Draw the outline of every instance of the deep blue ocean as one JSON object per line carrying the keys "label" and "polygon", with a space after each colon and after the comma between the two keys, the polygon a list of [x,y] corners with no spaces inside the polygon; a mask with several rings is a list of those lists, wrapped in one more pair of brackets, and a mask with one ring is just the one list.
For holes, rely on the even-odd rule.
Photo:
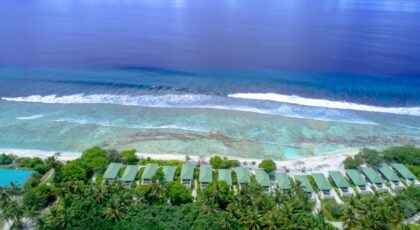
{"label": "deep blue ocean", "polygon": [[382,147],[398,144],[420,144],[420,1],[408,0],[382,1],[356,0],[269,0],[265,1],[245,0],[123,0],[66,0],[22,1],[4,0],[0,5],[0,149],[27,149],[77,151],[94,144],[112,148],[135,148],[140,151],[188,154],[217,154],[251,156],[270,156],[280,158],[326,154],[342,149],[367,146]]}

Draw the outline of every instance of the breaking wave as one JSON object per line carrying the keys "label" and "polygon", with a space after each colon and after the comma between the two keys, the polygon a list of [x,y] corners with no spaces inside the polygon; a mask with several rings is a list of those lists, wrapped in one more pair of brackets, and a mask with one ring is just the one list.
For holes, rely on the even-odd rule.
{"label": "breaking wave", "polygon": [[[302,101],[302,98],[292,96],[286,100],[280,100],[276,101],[271,98],[264,99],[250,94],[236,94],[225,96],[198,94],[176,94],[154,95],[141,95],[137,96],[129,95],[107,94],[94,94],[90,95],[80,94],[74,94],[65,96],[49,95],[45,96],[35,95],[24,97],[17,97],[11,98],[3,97],[2,100],[17,102],[26,102],[56,104],[114,104],[132,106],[154,107],[159,108],[201,108],[238,111],[266,114],[325,121],[332,121],[363,124],[376,124],[376,123],[366,119],[351,111],[352,107],[347,107],[340,105],[345,102],[336,102],[326,103],[326,100],[319,100],[324,104],[316,104],[316,99],[306,99],[309,101]],[[362,105],[354,106],[355,110],[393,113],[413,115],[420,115],[420,109],[412,111],[408,108],[386,108]],[[290,99],[290,98],[297,98],[296,102]],[[355,105],[357,104],[346,103],[350,105]],[[366,107],[366,110],[361,109]]]}
{"label": "breaking wave", "polygon": [[285,95],[273,93],[237,93],[229,95],[229,97],[235,98],[256,100],[273,101],[277,102],[295,104],[314,107],[318,107],[335,109],[350,110],[372,112],[386,113],[417,116],[420,116],[420,107],[384,107],[367,105],[341,101],[333,101],[321,99],[306,98],[294,95]]}
{"label": "breaking wave", "polygon": [[21,120],[33,120],[42,118],[44,115],[42,114],[36,114],[38,115],[26,116],[20,117],[16,117],[16,119]]}

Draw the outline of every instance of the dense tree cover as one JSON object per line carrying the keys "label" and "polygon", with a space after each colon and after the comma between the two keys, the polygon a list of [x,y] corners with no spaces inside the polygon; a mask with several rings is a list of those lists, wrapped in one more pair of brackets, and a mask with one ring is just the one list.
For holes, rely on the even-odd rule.
{"label": "dense tree cover", "polygon": [[236,167],[240,166],[240,162],[237,160],[231,160],[227,158],[226,157],[222,158],[221,157],[216,155],[210,158],[210,163],[213,169],[226,169],[234,167]]}
{"label": "dense tree cover", "polygon": [[365,148],[361,149],[359,153],[353,157],[347,157],[343,162],[345,169],[354,169],[358,168],[361,164],[365,163],[371,165],[376,166],[385,161],[388,162],[398,162],[407,165],[413,169],[416,173],[420,171],[420,149],[414,146],[408,145],[404,145],[406,146],[392,147],[388,148],[382,151],[372,150],[374,149]]}
{"label": "dense tree cover", "polygon": [[69,181],[80,180],[82,181],[89,180],[94,173],[104,169],[109,162],[107,156],[108,156],[107,151],[101,148],[96,146],[91,148],[84,151],[81,157],[75,160],[70,161],[62,167],[57,168],[56,170],[59,175],[60,176],[55,178],[57,182],[64,181],[64,182]]}
{"label": "dense tree cover", "polygon": [[420,148],[410,145],[406,145],[404,146],[396,147],[392,147],[387,149],[383,151],[384,159],[388,161],[396,161],[405,164],[420,166]]}
{"label": "dense tree cover", "polygon": [[13,163],[13,162],[15,158],[13,155],[8,155],[4,153],[3,152],[0,156],[0,165],[8,165],[12,163]]}
{"label": "dense tree cover", "polygon": [[[264,228],[271,229],[334,229],[331,225],[327,224],[322,217],[311,213],[313,206],[304,192],[296,188],[296,195],[277,192],[274,196],[264,194],[261,187],[255,183],[245,187],[234,197],[231,190],[227,189],[225,183],[214,183],[210,185],[200,193],[198,201],[193,204],[191,197],[176,204],[172,199],[180,193],[187,197],[186,188],[178,182],[165,184],[155,183],[141,186],[137,189],[132,189],[116,182],[99,185],[77,181],[64,183],[59,201],[43,216],[39,220],[36,226],[40,229],[172,229],[260,229]],[[171,198],[171,205],[165,201]]]}
{"label": "dense tree cover", "polygon": [[381,195],[373,195],[356,198],[355,196],[351,197],[344,207],[342,221],[343,219],[343,225],[345,229],[402,229],[405,227],[402,223],[403,217],[403,213],[400,206],[392,196],[388,194]]}
{"label": "dense tree cover", "polygon": [[263,160],[258,166],[258,167],[263,169],[268,173],[270,173],[276,170],[277,167],[274,161],[270,159],[265,159],[267,160]]}
{"label": "dense tree cover", "polygon": [[412,216],[420,212],[420,188],[412,187],[408,187],[408,188],[398,193],[395,198],[400,207],[403,212],[405,217],[407,218]]}

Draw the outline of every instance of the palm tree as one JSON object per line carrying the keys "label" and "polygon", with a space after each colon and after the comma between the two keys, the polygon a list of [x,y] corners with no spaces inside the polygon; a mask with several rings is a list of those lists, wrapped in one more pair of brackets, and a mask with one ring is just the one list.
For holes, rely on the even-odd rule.
{"label": "palm tree", "polygon": [[95,186],[92,188],[91,195],[92,200],[96,203],[101,203],[106,199],[107,195],[107,191],[105,187],[101,186]]}
{"label": "palm tree", "polygon": [[263,221],[264,229],[274,230],[279,229],[281,228],[282,224],[282,218],[279,214],[278,210],[276,209],[275,209],[268,211],[263,217]]}
{"label": "palm tree", "polygon": [[343,213],[343,228],[349,230],[355,229],[358,227],[359,223],[357,212],[357,201],[353,195],[349,200],[348,205],[345,206]]}
{"label": "palm tree", "polygon": [[256,230],[262,229],[261,219],[261,215],[258,212],[258,211],[252,209],[248,209],[245,213],[245,215],[239,220],[241,224],[245,229]]}
{"label": "palm tree", "polygon": [[104,214],[106,219],[114,221],[119,221],[125,218],[125,215],[128,209],[124,202],[120,202],[122,201],[118,199],[112,199],[106,208],[105,207]]}

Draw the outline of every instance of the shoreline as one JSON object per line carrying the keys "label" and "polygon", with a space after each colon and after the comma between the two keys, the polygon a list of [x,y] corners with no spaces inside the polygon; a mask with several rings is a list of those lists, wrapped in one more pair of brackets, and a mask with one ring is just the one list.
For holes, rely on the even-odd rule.
{"label": "shoreline", "polygon": [[[318,156],[303,157],[281,160],[274,160],[277,166],[277,170],[282,171],[288,170],[290,174],[297,174],[308,171],[319,172],[325,173],[331,170],[342,171],[344,170],[342,161],[347,157],[356,155],[358,153],[358,149],[344,149],[339,151],[326,153],[326,154]],[[50,151],[23,149],[0,149],[0,153],[12,154],[18,157],[39,157],[43,159],[56,155],[57,159],[64,162],[76,159],[81,156],[82,152],[72,152]],[[160,153],[151,153],[135,152],[139,159],[151,157],[152,159],[165,160],[181,160],[185,161],[187,156],[193,161],[203,161],[208,164],[211,157],[216,155],[202,156],[193,156],[180,154]],[[232,156],[225,156],[231,159],[240,161],[245,166],[252,168],[256,168],[261,161],[265,159],[271,159],[268,157],[263,159],[253,158],[247,158]],[[56,153],[60,153],[57,157]],[[251,164],[255,161],[255,165]],[[222,157],[226,157],[221,155],[220,155]]]}

